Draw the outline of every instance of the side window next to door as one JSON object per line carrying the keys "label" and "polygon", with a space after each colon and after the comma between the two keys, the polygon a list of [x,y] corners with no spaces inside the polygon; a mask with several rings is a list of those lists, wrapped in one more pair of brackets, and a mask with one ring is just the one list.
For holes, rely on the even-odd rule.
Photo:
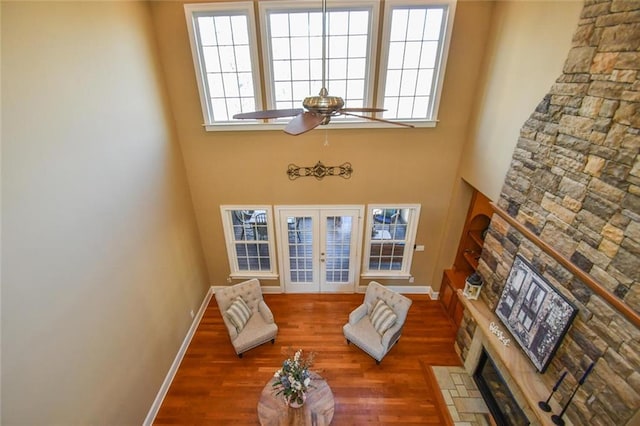
{"label": "side window next to door", "polygon": [[367,223],[365,237],[365,254],[363,262],[363,276],[369,278],[409,278],[414,244],[420,211],[420,204],[404,205],[370,205],[367,214]]}
{"label": "side window next to door", "polygon": [[235,278],[273,278],[277,276],[276,268],[273,255],[275,249],[274,245],[273,218],[270,206],[237,206],[221,205],[221,213],[230,268],[230,277]]}

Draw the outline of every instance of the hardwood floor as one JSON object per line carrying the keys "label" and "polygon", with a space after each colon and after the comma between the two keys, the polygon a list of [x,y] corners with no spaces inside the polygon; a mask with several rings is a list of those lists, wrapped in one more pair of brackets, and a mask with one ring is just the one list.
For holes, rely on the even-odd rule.
{"label": "hardwood floor", "polygon": [[263,297],[272,310],[280,331],[274,345],[266,344],[245,353],[241,360],[235,354],[213,297],[155,420],[156,425],[176,424],[258,425],[257,404],[262,389],[284,360],[287,347],[317,352],[313,369],[327,379],[335,398],[335,412],[332,425],[442,425],[451,424],[441,404],[441,396],[433,380],[429,365],[461,365],[453,346],[456,331],[446,318],[439,302],[430,300],[427,295],[406,295],[413,300],[401,339],[380,364],[352,344],[347,346],[341,327],[347,322],[349,313],[363,301],[363,294],[302,295],[296,294],[267,294]]}

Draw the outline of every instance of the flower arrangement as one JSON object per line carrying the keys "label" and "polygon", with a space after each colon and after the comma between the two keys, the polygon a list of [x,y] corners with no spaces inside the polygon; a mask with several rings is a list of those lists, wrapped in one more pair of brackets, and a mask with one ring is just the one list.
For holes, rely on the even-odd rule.
{"label": "flower arrangement", "polygon": [[293,356],[286,359],[280,369],[275,372],[274,377],[273,389],[277,389],[276,395],[282,394],[289,405],[296,406],[301,406],[304,402],[306,393],[311,386],[311,373],[309,369],[314,361],[315,353],[309,353],[307,357],[303,357],[303,352],[300,348]]}

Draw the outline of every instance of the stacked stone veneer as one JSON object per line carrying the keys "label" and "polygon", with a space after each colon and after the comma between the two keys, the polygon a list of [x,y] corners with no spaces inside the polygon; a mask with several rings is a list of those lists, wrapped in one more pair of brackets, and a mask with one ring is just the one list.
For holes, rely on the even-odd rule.
{"label": "stacked stone veneer", "polygon": [[[523,126],[498,204],[505,211],[595,279],[602,286],[636,311],[640,309],[640,0],[586,0],[562,75]],[[576,425],[622,425],[638,421],[640,405],[640,330],[587,286],[497,215],[493,216],[478,270],[486,282],[481,297],[494,310],[516,254],[521,254],[553,285],[578,307],[579,313],[543,377],[550,389],[563,370],[569,373],[556,395],[561,404],[565,403],[585,368],[593,361],[596,367],[576,395],[565,416]],[[464,359],[474,328],[473,319],[465,315],[457,338]]]}

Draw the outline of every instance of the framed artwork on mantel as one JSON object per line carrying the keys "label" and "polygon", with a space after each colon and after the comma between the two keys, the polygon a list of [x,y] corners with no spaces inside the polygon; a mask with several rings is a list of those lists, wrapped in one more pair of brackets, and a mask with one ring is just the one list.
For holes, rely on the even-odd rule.
{"label": "framed artwork on mantel", "polygon": [[511,269],[500,299],[495,312],[535,366],[539,372],[544,372],[577,313],[576,307],[551,285],[521,256],[517,254]]}

